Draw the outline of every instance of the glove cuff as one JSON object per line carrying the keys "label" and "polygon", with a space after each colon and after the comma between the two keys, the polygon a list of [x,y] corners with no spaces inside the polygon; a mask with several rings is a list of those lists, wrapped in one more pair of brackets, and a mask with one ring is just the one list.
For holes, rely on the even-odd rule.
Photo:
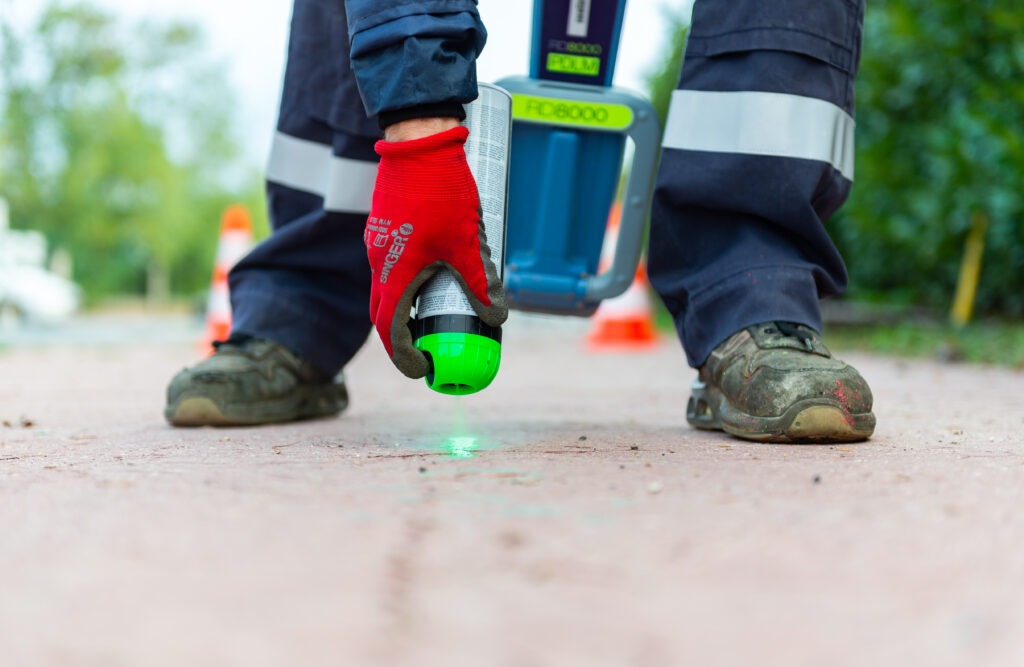
{"label": "glove cuff", "polygon": [[439,133],[418,139],[398,142],[377,141],[374,149],[381,157],[377,175],[375,192],[410,198],[433,200],[454,200],[477,196],[476,184],[468,167],[464,148],[469,132],[467,128],[460,126]]}

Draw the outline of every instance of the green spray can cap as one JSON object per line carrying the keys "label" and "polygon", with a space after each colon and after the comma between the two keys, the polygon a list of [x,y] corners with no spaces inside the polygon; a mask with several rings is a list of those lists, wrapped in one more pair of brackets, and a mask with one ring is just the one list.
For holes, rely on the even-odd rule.
{"label": "green spray can cap", "polygon": [[475,393],[489,386],[496,376],[500,365],[501,351],[501,327],[490,327],[473,315],[450,314],[430,317],[413,321],[414,345],[429,358],[431,369],[426,378],[427,386],[437,392],[450,395],[465,395]]}

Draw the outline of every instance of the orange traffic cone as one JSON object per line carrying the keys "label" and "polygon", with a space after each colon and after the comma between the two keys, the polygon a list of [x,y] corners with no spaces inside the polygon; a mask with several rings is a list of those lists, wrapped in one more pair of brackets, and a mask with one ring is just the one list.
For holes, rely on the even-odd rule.
{"label": "orange traffic cone", "polygon": [[253,236],[251,219],[246,208],[238,203],[228,207],[223,213],[218,247],[207,304],[205,333],[200,345],[202,352],[208,354],[213,352],[213,342],[227,339],[231,329],[231,309],[228,282],[228,274],[231,269],[253,246]]}
{"label": "orange traffic cone", "polygon": [[[592,317],[592,326],[586,338],[587,348],[597,351],[649,349],[659,342],[654,323],[654,314],[644,267],[641,263],[629,288],[619,296],[604,300]],[[621,204],[616,202],[610,212],[607,231],[602,252],[602,269],[610,265],[618,237],[619,222],[621,215]]]}

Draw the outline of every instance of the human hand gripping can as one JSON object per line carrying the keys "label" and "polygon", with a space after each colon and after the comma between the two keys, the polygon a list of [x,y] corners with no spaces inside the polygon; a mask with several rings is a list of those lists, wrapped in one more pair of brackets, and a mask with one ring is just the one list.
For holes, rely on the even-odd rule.
{"label": "human hand gripping can", "polygon": [[[417,297],[412,325],[413,345],[428,357],[432,368],[426,377],[427,386],[441,394],[464,395],[475,393],[489,386],[497,375],[501,354],[501,328],[488,326],[476,316],[458,282],[448,270],[442,270],[424,284]],[[465,106],[466,118],[463,123],[470,131],[465,147],[467,161],[478,188],[485,234],[492,260],[503,278],[506,216],[511,128],[511,95],[502,88],[480,82],[478,99]]]}

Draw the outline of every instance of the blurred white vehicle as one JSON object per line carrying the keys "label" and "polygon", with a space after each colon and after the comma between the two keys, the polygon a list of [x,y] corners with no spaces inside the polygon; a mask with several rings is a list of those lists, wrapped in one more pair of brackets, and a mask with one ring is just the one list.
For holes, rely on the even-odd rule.
{"label": "blurred white vehicle", "polygon": [[50,271],[45,268],[47,251],[45,237],[38,231],[9,229],[6,201],[0,198],[0,329],[9,329],[26,323],[55,324],[64,321],[76,311],[81,301],[81,290],[76,284]]}

